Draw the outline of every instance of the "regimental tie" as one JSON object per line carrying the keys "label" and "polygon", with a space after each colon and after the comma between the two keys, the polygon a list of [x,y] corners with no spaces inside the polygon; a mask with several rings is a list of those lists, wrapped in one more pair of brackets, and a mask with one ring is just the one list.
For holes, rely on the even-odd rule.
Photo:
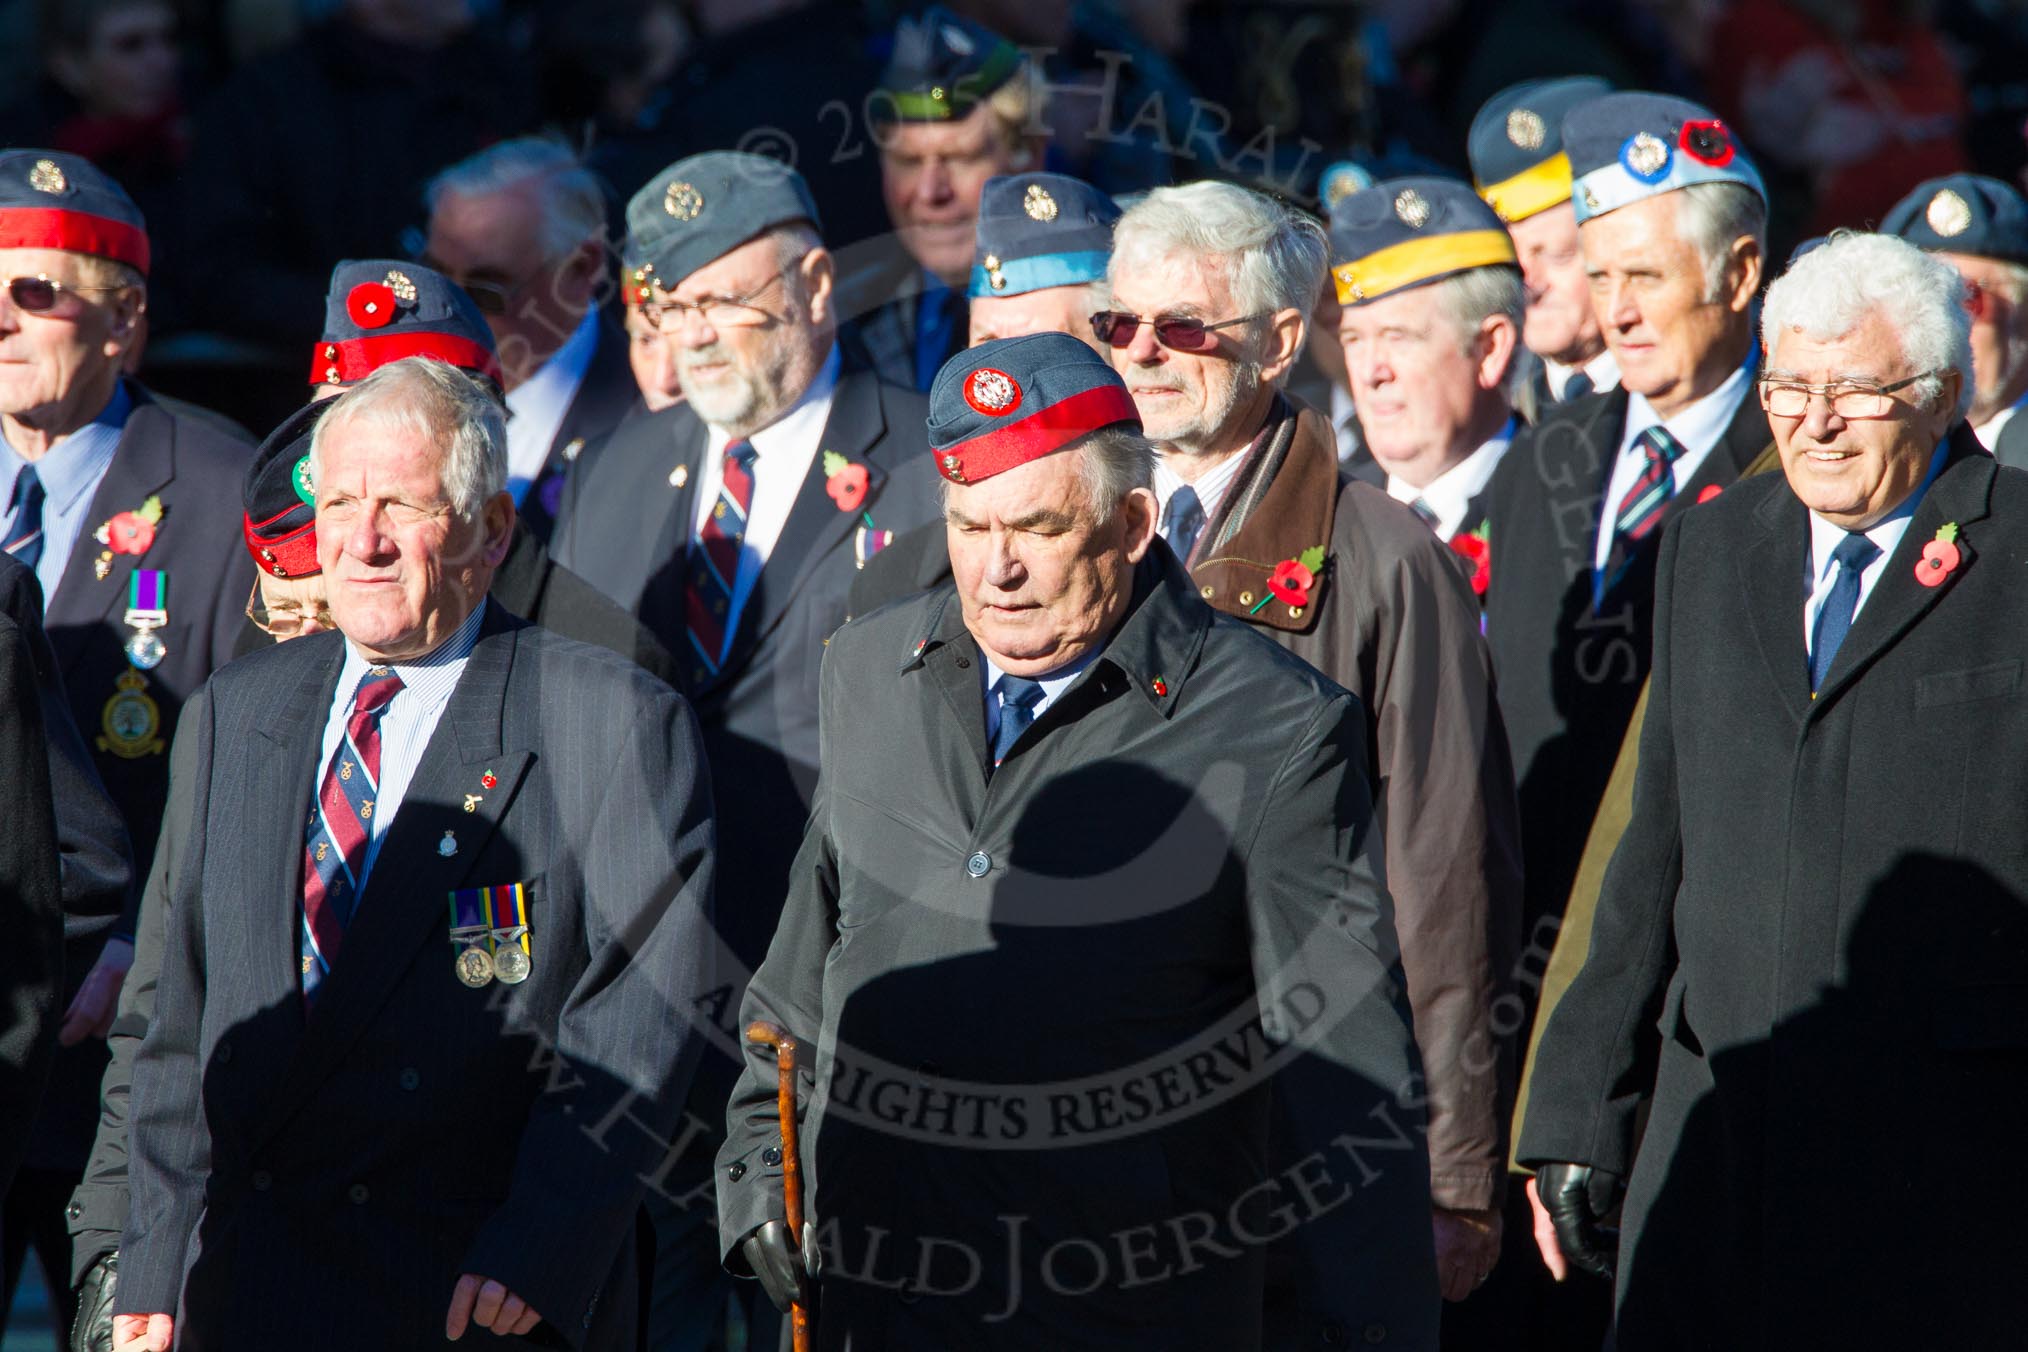
{"label": "regimental tie", "polygon": [[1852,627],[1859,601],[1863,571],[1881,554],[1881,549],[1862,533],[1849,532],[1832,552],[1832,561],[1838,571],[1814,620],[1810,658],[1810,675],[1813,697],[1828,674],[1839,648]]}
{"label": "regimental tie", "polygon": [[1441,534],[1439,513],[1422,497],[1417,495],[1408,505],[1411,511],[1430,529]]}
{"label": "regimental tie", "polygon": [[385,668],[377,667],[361,678],[343,736],[326,769],[307,830],[301,944],[302,985],[305,1002],[314,1005],[317,989],[330,972],[355,911],[377,797],[381,765],[380,719],[403,685],[401,678]]}
{"label": "regimental tie", "polygon": [[1626,572],[1641,542],[1658,528],[1676,488],[1672,464],[1685,453],[1682,444],[1659,423],[1637,435],[1634,443],[1643,453],[1646,461],[1638,478],[1622,498],[1613,519],[1613,534],[1605,570],[1595,579],[1594,608]]}
{"label": "regimental tie", "polygon": [[690,571],[685,600],[686,631],[689,644],[689,675],[693,690],[717,672],[723,658],[730,614],[754,486],[753,464],[758,455],[749,441],[737,440],[725,446],[719,495],[691,550]]}
{"label": "regimental tie", "polygon": [[10,507],[13,513],[12,523],[0,548],[31,570],[37,567],[43,551],[43,510],[45,494],[34,465],[23,465],[16,478]]}
{"label": "regimental tie", "polygon": [[1198,537],[1206,523],[1206,516],[1199,496],[1192,486],[1184,485],[1177,488],[1164,509],[1162,527],[1162,533],[1178,559],[1187,563]]}
{"label": "regimental tie", "polygon": [[992,765],[998,767],[1023,733],[1035,720],[1034,708],[1043,698],[1044,688],[1039,681],[1003,674],[996,684],[1001,700],[1000,714],[992,751]]}

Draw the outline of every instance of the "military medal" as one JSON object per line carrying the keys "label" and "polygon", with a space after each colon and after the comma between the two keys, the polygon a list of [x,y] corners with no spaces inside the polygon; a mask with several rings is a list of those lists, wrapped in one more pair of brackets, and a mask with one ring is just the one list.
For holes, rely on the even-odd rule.
{"label": "military medal", "polygon": [[533,973],[524,885],[517,883],[492,887],[454,890],[449,896],[450,922],[449,933],[454,949],[454,970],[460,981],[473,988],[481,987],[496,979],[507,985],[521,984]]}
{"label": "military medal", "polygon": [[531,965],[529,958],[517,947],[508,947],[497,950],[493,959],[494,968],[499,980],[507,984],[517,984],[526,980],[530,973]]}
{"label": "military medal", "polygon": [[518,883],[488,889],[487,911],[491,927],[492,955],[497,975],[502,982],[511,985],[525,981],[532,972],[524,885]]}
{"label": "military medal", "polygon": [[471,988],[484,987],[495,978],[495,966],[489,949],[490,928],[486,923],[481,889],[463,889],[451,893],[449,898],[450,916],[449,936],[454,950],[454,973],[462,983]]}
{"label": "military medal", "polygon": [[166,624],[168,617],[166,609],[166,573],[160,570],[137,569],[129,576],[128,605],[124,620],[135,632],[125,645],[127,655],[134,668],[148,672],[159,666],[167,654],[166,645],[155,631]]}
{"label": "military medal", "polygon": [[478,988],[487,985],[494,979],[495,969],[492,960],[482,947],[475,946],[465,948],[458,954],[455,964],[456,973],[461,982],[469,987]]}

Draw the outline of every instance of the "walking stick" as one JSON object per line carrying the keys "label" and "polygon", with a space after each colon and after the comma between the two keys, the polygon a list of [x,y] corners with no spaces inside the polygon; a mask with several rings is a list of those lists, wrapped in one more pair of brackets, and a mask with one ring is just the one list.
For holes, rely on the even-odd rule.
{"label": "walking stick", "polygon": [[[777,1106],[782,1143],[785,1222],[795,1261],[802,1262],[803,1215],[801,1170],[797,1126],[795,1085],[797,1040],[780,1026],[758,1020],[747,1027],[746,1038],[749,1044],[774,1048],[778,1073]],[[808,1309],[799,1301],[793,1301],[790,1308],[793,1352],[811,1352],[812,1328]]]}

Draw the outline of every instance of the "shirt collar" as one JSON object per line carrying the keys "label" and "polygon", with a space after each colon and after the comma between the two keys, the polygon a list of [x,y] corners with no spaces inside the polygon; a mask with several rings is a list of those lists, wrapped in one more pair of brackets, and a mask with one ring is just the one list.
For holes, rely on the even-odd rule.
{"label": "shirt collar", "polygon": [[[759,457],[794,448],[799,443],[807,445],[821,436],[841,370],[840,350],[834,342],[819,372],[792,407],[773,422],[746,438]],[[707,424],[710,454],[716,458],[734,439],[725,429]]]}
{"label": "shirt collar", "polygon": [[[1043,676],[1033,678],[1043,687],[1045,700],[1052,702],[1095,661],[1103,650],[1104,645],[1097,645],[1067,665]],[[981,649],[981,667],[985,690],[990,694],[1006,673]]]}
{"label": "shirt collar", "polygon": [[[1240,471],[1262,443],[1269,427],[1274,423],[1271,417],[1269,423],[1244,447],[1188,485],[1196,492],[1207,525],[1215,519]],[[1165,509],[1171,497],[1188,483],[1170,467],[1170,453],[1158,451],[1155,460],[1155,484],[1159,506]]]}
{"label": "shirt collar", "polygon": [[[1948,455],[1949,441],[1947,436],[1935,449],[1923,480],[1904,500],[1863,534],[1880,549],[1882,558],[1893,554],[1922,500],[1940,473]],[[1833,562],[1833,552],[1848,534],[1847,529],[1825,520],[1812,510],[1809,514],[1811,530],[1811,584],[1813,588],[1825,577]]]}
{"label": "shirt collar", "polygon": [[1723,436],[1746,393],[1756,361],[1751,351],[1747,360],[1716,389],[1665,419],[1655,411],[1644,395],[1630,392],[1622,443],[1623,449],[1643,432],[1654,426],[1664,426],[1686,452],[1706,452],[1715,447]]}
{"label": "shirt collar", "polygon": [[[94,419],[53,446],[40,460],[33,462],[50,511],[67,516],[83,496],[95,490],[116,450],[126,421],[134,404],[123,380],[117,381],[112,396]],[[0,511],[11,498],[14,482],[28,462],[1,436],[0,447],[5,447],[8,472],[6,490],[0,494]]]}
{"label": "shirt collar", "polygon": [[[391,670],[402,678],[404,691],[424,694],[439,693],[446,698],[464,664],[475,648],[487,606],[486,598],[482,598],[480,603],[447,639],[429,653],[410,661],[387,664]],[[361,680],[376,664],[369,662],[347,639],[338,687],[338,699],[349,700]]]}
{"label": "shirt collar", "polygon": [[1438,533],[1446,537],[1458,533],[1473,498],[1486,486],[1514,435],[1517,425],[1511,416],[1497,433],[1471,452],[1466,458],[1448,469],[1420,489],[1393,475],[1388,475],[1387,492],[1393,499],[1406,504],[1420,497],[1437,515]]}
{"label": "shirt collar", "polygon": [[588,308],[571,334],[537,369],[530,377],[506,396],[507,405],[516,413],[532,416],[538,408],[553,402],[566,403],[583,379],[597,346],[600,310],[593,306]]}

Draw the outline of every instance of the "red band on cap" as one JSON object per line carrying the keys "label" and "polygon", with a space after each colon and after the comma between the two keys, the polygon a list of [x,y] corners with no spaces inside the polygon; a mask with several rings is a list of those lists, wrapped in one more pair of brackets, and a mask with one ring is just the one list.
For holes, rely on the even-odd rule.
{"label": "red band on cap", "polygon": [[255,533],[296,509],[294,505],[266,521],[257,524],[243,514],[243,540],[260,573],[283,578],[294,578],[317,574],[321,571],[317,556],[317,540],[314,521],[275,540],[265,540]]}
{"label": "red band on cap", "polygon": [[314,349],[309,381],[312,385],[347,383],[362,380],[381,367],[412,356],[432,357],[487,376],[504,387],[504,379],[495,355],[475,341],[455,335],[436,332],[421,332],[370,336],[338,342],[320,342]]}
{"label": "red band on cap", "polygon": [[133,225],[81,212],[52,208],[0,208],[0,248],[47,248],[83,253],[107,258],[130,265],[146,276],[150,265],[150,245],[146,233]]}
{"label": "red band on cap", "polygon": [[1139,421],[1140,415],[1130,395],[1122,386],[1107,384],[1088,389],[1004,427],[937,452],[937,465],[942,476],[955,483],[975,483],[1045,456],[1098,429],[1123,420]]}

